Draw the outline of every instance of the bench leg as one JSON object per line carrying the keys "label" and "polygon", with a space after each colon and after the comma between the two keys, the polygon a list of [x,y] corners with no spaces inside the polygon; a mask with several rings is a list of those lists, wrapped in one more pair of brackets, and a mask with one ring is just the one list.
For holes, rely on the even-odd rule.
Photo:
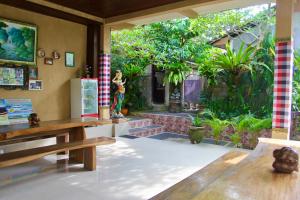
{"label": "bench leg", "polygon": [[[56,137],[56,143],[59,144],[65,143],[69,142],[69,139],[68,134],[64,134],[66,135],[61,135]],[[57,155],[64,155],[68,154],[68,151],[63,152],[57,153]]]}
{"label": "bench leg", "polygon": [[84,168],[87,170],[93,171],[96,170],[96,148],[94,145],[93,147],[89,147],[84,149]]}
{"label": "bench leg", "polygon": [[[75,127],[77,128],[72,128],[69,133],[69,140],[70,142],[79,141],[85,140],[86,136],[85,137],[85,132],[84,127]],[[69,158],[71,162],[82,163],[83,163],[84,159],[83,161],[83,149],[78,149],[80,150],[73,150],[69,152]]]}

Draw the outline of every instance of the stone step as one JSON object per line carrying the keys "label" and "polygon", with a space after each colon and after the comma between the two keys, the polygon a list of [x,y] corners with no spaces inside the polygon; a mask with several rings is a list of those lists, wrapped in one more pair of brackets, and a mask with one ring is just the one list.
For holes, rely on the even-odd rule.
{"label": "stone step", "polygon": [[136,118],[132,119],[129,121],[128,122],[129,125],[131,129],[140,128],[146,127],[148,126],[152,126],[153,124],[153,120],[148,118],[137,118],[135,119]]}
{"label": "stone step", "polygon": [[150,125],[152,126],[147,126],[140,128],[135,128],[129,129],[129,135],[139,137],[147,137],[159,134],[163,132],[164,132],[164,126],[156,125]]}

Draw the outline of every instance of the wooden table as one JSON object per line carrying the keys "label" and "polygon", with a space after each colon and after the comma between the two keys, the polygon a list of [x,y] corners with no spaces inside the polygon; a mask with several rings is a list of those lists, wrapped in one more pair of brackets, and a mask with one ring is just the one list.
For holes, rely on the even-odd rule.
{"label": "wooden table", "polygon": [[190,200],[188,199],[197,200],[300,200],[300,173],[284,174],[273,173],[272,164],[274,160],[272,156],[273,150],[280,148],[283,146],[291,146],[300,153],[300,142],[293,142],[270,139],[261,139],[256,149],[247,156],[245,153],[232,152],[211,164],[175,185],[152,198],[152,200]]}
{"label": "wooden table", "polygon": [[[20,142],[24,141],[40,139],[47,137],[57,137],[57,143],[62,143],[67,142],[68,139],[70,142],[77,141],[81,141],[86,139],[86,135],[85,132],[84,127],[89,126],[96,126],[100,125],[111,124],[111,120],[102,120],[100,121],[92,119],[70,119],[68,120],[59,120],[40,122],[40,125],[37,127],[31,127],[27,124],[20,124],[12,125],[0,126],[0,145]],[[83,163],[83,150],[75,150],[70,152],[70,158],[75,161]],[[67,133],[69,134],[60,135],[63,133]]]}

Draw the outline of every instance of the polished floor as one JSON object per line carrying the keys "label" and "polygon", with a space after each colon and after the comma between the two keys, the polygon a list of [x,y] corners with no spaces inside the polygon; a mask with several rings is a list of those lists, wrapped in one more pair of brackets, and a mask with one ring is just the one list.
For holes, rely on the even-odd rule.
{"label": "polished floor", "polygon": [[93,172],[83,171],[81,165],[68,165],[67,167],[63,164],[58,167],[55,163],[57,158],[56,156],[49,156],[44,159],[18,166],[6,168],[0,170],[0,200],[89,200],[137,200],[148,199],[171,186],[205,166],[232,149],[226,147],[207,144],[192,145],[188,143],[180,143],[172,141],[157,140],[148,138],[129,139],[125,138],[117,138],[117,143],[107,146],[97,147],[97,170]]}

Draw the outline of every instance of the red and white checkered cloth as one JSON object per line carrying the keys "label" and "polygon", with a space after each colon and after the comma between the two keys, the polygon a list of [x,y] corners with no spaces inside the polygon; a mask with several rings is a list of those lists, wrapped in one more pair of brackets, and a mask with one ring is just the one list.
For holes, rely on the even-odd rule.
{"label": "red and white checkered cloth", "polygon": [[98,102],[100,107],[109,107],[110,105],[110,78],[111,59],[111,55],[109,54],[100,54],[99,59],[98,81],[98,89],[99,87],[98,95],[99,93]]}
{"label": "red and white checkered cloth", "polygon": [[277,42],[276,47],[275,69],[274,70],[274,88],[273,111],[273,128],[285,128],[290,129],[291,117],[292,93],[293,71],[293,46],[291,41],[286,41],[284,42]]}

